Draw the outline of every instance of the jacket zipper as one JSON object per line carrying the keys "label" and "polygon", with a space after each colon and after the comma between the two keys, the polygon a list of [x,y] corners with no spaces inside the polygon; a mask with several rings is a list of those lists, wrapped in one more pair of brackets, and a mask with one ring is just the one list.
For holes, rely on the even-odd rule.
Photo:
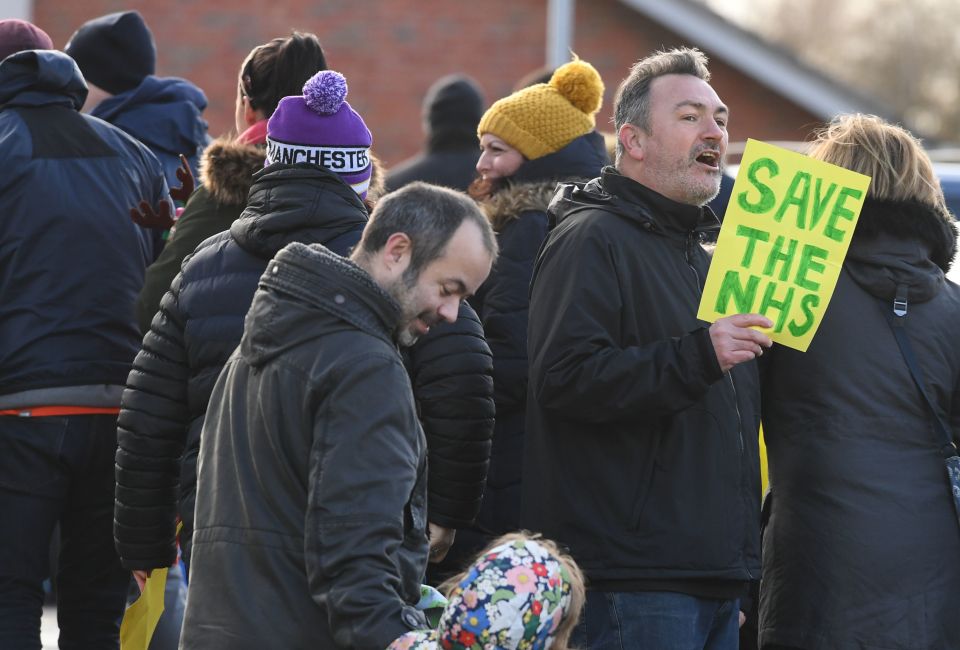
{"label": "jacket zipper", "polygon": [[[743,437],[742,417],[739,408],[738,394],[732,378],[732,373],[728,371],[726,375],[733,393],[735,410],[738,422],[738,453],[739,467],[738,475],[739,497],[743,500],[743,455],[745,451],[745,445]],[[700,275],[692,261],[693,246],[698,245],[694,232],[688,232],[684,254],[686,263],[695,276],[699,293],[702,298],[703,285],[700,280]],[[745,561],[745,556],[741,552],[741,558],[745,570],[750,580],[755,579]]]}

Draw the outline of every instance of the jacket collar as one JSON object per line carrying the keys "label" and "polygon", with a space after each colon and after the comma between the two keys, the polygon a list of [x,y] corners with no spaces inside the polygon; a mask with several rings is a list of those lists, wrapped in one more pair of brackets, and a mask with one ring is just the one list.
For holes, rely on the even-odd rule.
{"label": "jacket collar", "polygon": [[243,249],[254,254],[269,258],[290,242],[323,243],[349,231],[363,228],[368,218],[367,209],[355,191],[336,174],[326,169],[306,163],[286,164],[277,163],[264,168],[254,175],[246,207],[230,228],[231,235]]}
{"label": "jacket collar", "polygon": [[666,233],[685,234],[715,229],[719,227],[719,221],[708,206],[695,206],[676,202],[660,194],[638,182],[620,173],[612,165],[603,169],[600,180],[603,190],[614,197],[641,210],[643,216],[658,229]]}
{"label": "jacket collar", "polygon": [[350,260],[339,256],[320,245],[307,245],[296,242],[283,248],[270,263],[261,279],[261,286],[277,289],[313,306],[331,314],[372,335],[377,336],[394,344],[401,314],[401,307],[368,273]]}

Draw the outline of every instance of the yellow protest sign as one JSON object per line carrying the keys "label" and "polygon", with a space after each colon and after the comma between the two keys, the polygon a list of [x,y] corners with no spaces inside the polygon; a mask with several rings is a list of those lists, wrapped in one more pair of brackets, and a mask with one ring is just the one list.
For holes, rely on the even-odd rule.
{"label": "yellow protest sign", "polygon": [[120,634],[120,644],[121,650],[147,650],[160,617],[164,610],[164,595],[168,569],[153,569],[148,578],[139,598],[126,609],[121,625]]}
{"label": "yellow protest sign", "polygon": [[834,290],[870,181],[869,177],[784,149],[755,140],[748,140],[729,202],[698,312],[698,318],[710,322],[738,313],[761,313],[775,323],[767,333],[774,341],[805,352],[822,319]]}

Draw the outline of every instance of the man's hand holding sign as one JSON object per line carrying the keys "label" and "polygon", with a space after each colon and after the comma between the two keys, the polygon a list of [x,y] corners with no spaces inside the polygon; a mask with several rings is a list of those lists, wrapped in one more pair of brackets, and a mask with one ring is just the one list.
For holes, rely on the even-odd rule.
{"label": "man's hand holding sign", "polygon": [[[816,332],[834,290],[870,181],[869,177],[755,140],[748,140],[699,307],[698,318],[713,323],[710,334],[724,370],[723,350],[732,366],[744,360],[740,357],[751,353],[758,357],[765,338],[759,331],[754,338],[737,330],[746,327],[766,327],[772,340],[805,352]],[[717,341],[721,330],[729,330],[726,336]],[[761,323],[754,313],[765,317]]]}

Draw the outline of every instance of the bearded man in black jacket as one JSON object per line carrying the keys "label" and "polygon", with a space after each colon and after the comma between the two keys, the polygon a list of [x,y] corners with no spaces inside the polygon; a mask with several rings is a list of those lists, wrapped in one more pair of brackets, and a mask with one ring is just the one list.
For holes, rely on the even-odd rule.
{"label": "bearded man in black jacket", "polygon": [[551,206],[552,229],[537,259],[532,282],[528,332],[530,367],[523,491],[523,525],[564,543],[588,577],[590,591],[574,647],[607,648],[736,649],[740,599],[749,581],[759,576],[759,389],[755,359],[771,341],[752,327],[773,325],[761,315],[739,314],[706,326],[696,318],[708,264],[700,236],[718,222],[706,204],[718,191],[727,139],[728,110],[710,85],[705,56],[695,49],[659,52],[637,63],[618,91],[614,110],[618,137],[616,165],[585,185],[562,184]]}
{"label": "bearded man in black jacket", "polygon": [[476,290],[488,274],[498,248],[490,226],[471,199],[453,191],[416,183],[380,201],[349,261],[319,245],[289,244],[268,264],[251,305],[240,346],[224,367],[212,394],[201,437],[190,587],[181,649],[337,648],[381,650],[402,633],[427,626],[416,606],[427,560],[426,445],[397,343],[409,346],[439,321],[455,321],[460,302]]}

